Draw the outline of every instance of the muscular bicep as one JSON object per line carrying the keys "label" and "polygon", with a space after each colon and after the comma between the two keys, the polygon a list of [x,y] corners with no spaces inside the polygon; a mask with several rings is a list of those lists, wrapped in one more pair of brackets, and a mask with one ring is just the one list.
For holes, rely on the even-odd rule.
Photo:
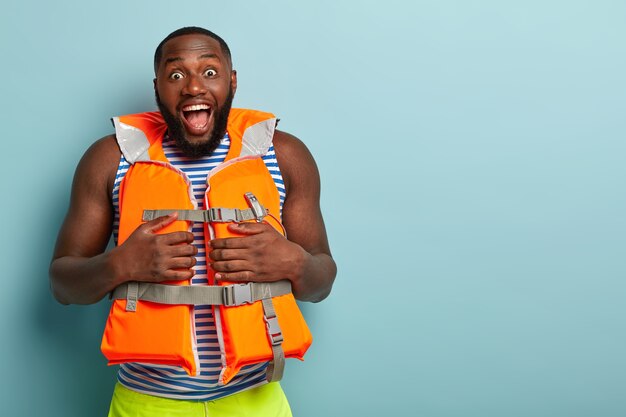
{"label": "muscular bicep", "polygon": [[114,138],[110,136],[102,139],[89,148],[79,163],[73,179],[69,208],[59,233],[53,257],[55,259],[66,256],[91,257],[103,252],[109,240],[112,228],[113,216],[110,193],[120,155],[119,151]]}
{"label": "muscular bicep", "polygon": [[286,191],[286,198],[283,208],[282,216],[288,239],[298,244],[309,253],[314,255],[322,253],[331,254],[320,206],[320,181],[318,169],[310,152],[300,140],[284,132],[277,131],[275,137],[274,144],[280,169],[285,181]]}

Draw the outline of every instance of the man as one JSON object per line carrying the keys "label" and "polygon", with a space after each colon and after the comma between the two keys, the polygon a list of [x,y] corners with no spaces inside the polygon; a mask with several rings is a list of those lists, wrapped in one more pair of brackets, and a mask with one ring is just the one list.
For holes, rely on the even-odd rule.
{"label": "man", "polygon": [[[50,269],[52,291],[56,299],[63,304],[88,304],[97,302],[117,287],[131,281],[155,283],[190,280],[192,284],[207,284],[207,275],[214,274],[216,281],[273,283],[288,278],[295,298],[316,303],[329,295],[336,272],[336,266],[331,256],[319,203],[320,190],[319,175],[313,158],[303,143],[290,134],[275,130],[270,148],[262,157],[281,195],[281,218],[288,240],[265,221],[234,223],[227,228],[235,237],[209,239],[209,254],[205,251],[203,226],[195,223],[191,231],[161,232],[177,221],[177,214],[169,214],[141,224],[114,249],[104,252],[112,232],[117,240],[119,224],[120,185],[129,169],[128,155],[121,152],[119,139],[112,135],[100,139],[88,149],[78,165],[73,183],[69,210],[61,228]],[[190,178],[197,203],[202,207],[208,172],[224,160],[231,143],[226,127],[232,100],[237,87],[237,75],[232,66],[229,48],[220,37],[205,29],[190,27],[177,30],[166,37],[156,49],[154,88],[159,109],[168,130],[157,141],[170,163]],[[178,367],[151,364],[127,363],[121,365],[110,411],[111,416],[138,415],[202,415],[208,410],[210,415],[291,415],[279,383],[265,383],[265,364],[245,367],[226,386],[218,383],[221,363],[219,351],[214,353],[216,326],[209,307],[197,306],[194,316],[199,355],[199,376],[191,376]]]}

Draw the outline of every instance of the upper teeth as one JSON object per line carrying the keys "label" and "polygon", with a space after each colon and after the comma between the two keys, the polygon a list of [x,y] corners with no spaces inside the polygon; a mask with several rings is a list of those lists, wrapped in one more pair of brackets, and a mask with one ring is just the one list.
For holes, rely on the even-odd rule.
{"label": "upper teeth", "polygon": [[195,105],[190,105],[183,107],[183,111],[189,111],[208,110],[210,107],[208,105],[204,104],[197,104]]}

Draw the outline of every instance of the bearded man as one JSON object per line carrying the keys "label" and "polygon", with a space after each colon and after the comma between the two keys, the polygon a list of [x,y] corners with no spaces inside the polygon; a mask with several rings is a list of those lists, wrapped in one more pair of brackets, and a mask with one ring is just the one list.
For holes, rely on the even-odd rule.
{"label": "bearded man", "polygon": [[[328,297],[336,274],[336,266],[331,256],[319,203],[320,191],[319,173],[313,158],[303,143],[292,135],[274,129],[276,120],[266,113],[230,108],[237,86],[237,72],[233,70],[230,49],[221,37],[203,28],[187,27],[171,33],[157,47],[154,59],[155,76],[154,87],[159,112],[115,118],[116,133],[100,139],[88,149],[78,165],[73,183],[69,210],[60,231],[50,268],[51,286],[55,298],[62,304],[92,304],[123,287],[125,299],[117,300],[132,314],[160,314],[164,307],[150,302],[135,306],[137,294],[131,299],[131,284],[144,286],[183,283],[193,286],[217,287],[219,283],[261,283],[272,289],[276,283],[287,282],[294,297],[300,300],[316,302]],[[278,356],[236,368],[232,376],[224,379],[223,325],[213,304],[193,302],[190,310],[193,351],[196,362],[191,368],[164,361],[116,361],[121,363],[109,416],[222,415],[289,416],[291,412],[279,383],[271,382]],[[251,208],[237,210],[253,214],[253,221],[232,220],[223,234],[213,235],[212,228],[182,218],[184,210],[172,210],[153,219],[128,226],[120,203],[143,193],[148,200],[175,193],[165,181],[146,175],[131,184],[127,175],[143,162],[162,173],[173,172],[188,184],[191,212],[207,211],[207,184],[214,173],[232,164],[232,150],[243,143],[240,160],[249,160],[256,151],[276,192],[277,209],[269,210],[255,203],[254,196],[245,196]],[[277,323],[263,304],[268,337],[282,343],[270,329]],[[255,135],[270,135],[266,145],[256,148]],[[112,233],[117,244],[112,250],[105,250]],[[237,133],[235,127],[242,125],[248,130]],[[207,222],[224,220],[211,217]],[[253,304],[249,299],[241,304]]]}

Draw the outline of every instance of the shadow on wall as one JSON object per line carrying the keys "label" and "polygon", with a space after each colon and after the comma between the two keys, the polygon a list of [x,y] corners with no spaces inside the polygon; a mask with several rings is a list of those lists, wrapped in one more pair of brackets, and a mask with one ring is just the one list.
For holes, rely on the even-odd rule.
{"label": "shadow on wall", "polygon": [[68,416],[106,415],[114,384],[116,367],[108,367],[99,349],[101,334],[108,311],[108,302],[102,302],[92,306],[60,306],[47,291],[43,291],[38,295],[40,299],[33,323],[42,347],[42,353],[48,361],[49,374],[44,380],[48,380],[49,386],[41,388],[48,391],[52,390],[56,392],[54,396],[56,404],[48,404],[54,411],[59,411],[59,415]]}
{"label": "shadow on wall", "polygon": [[[35,253],[41,253],[40,261],[27,264],[26,276],[35,277],[36,284],[32,284],[31,291],[34,308],[30,309],[32,316],[24,317],[27,335],[31,332],[29,339],[32,352],[29,356],[34,362],[27,367],[31,370],[40,370],[35,387],[29,387],[36,398],[43,394],[45,401],[28,403],[28,408],[33,411],[29,415],[61,416],[65,417],[106,415],[115,382],[116,367],[108,367],[104,358],[99,349],[101,337],[110,304],[106,299],[94,305],[86,306],[63,306],[55,300],[49,288],[48,273],[48,262],[51,256],[55,239],[65,211],[68,199],[59,198],[60,192],[55,199],[48,199],[54,207],[50,207],[50,213],[57,214],[52,218],[37,220],[42,223],[34,226],[35,230],[41,230],[41,236],[50,236],[49,240],[35,240]],[[66,184],[58,184],[59,188],[67,189]]]}
{"label": "shadow on wall", "polygon": [[[16,265],[15,280],[16,287],[6,292],[7,300],[2,307],[8,327],[3,333],[11,336],[1,344],[0,350],[5,358],[10,358],[5,368],[5,381],[10,382],[1,395],[8,400],[4,411],[9,415],[39,415],[49,417],[99,416],[107,414],[112,392],[115,384],[117,367],[108,367],[100,349],[100,342],[109,308],[108,299],[91,306],[63,306],[55,300],[49,289],[48,268],[57,234],[68,207],[70,186],[75,167],[82,153],[98,138],[114,131],[109,119],[113,115],[130,113],[155,109],[151,78],[147,78],[140,92],[134,85],[117,83],[111,86],[112,94],[106,94],[98,106],[89,106],[81,111],[81,123],[63,124],[50,124],[46,137],[59,138],[59,146],[68,147],[63,157],[42,159],[37,171],[48,174],[37,177],[37,195],[33,205],[23,209],[25,217],[30,220],[24,226],[23,235],[15,237],[15,244],[29,248],[10,263]],[[74,101],[86,102],[89,94],[81,92]]]}

